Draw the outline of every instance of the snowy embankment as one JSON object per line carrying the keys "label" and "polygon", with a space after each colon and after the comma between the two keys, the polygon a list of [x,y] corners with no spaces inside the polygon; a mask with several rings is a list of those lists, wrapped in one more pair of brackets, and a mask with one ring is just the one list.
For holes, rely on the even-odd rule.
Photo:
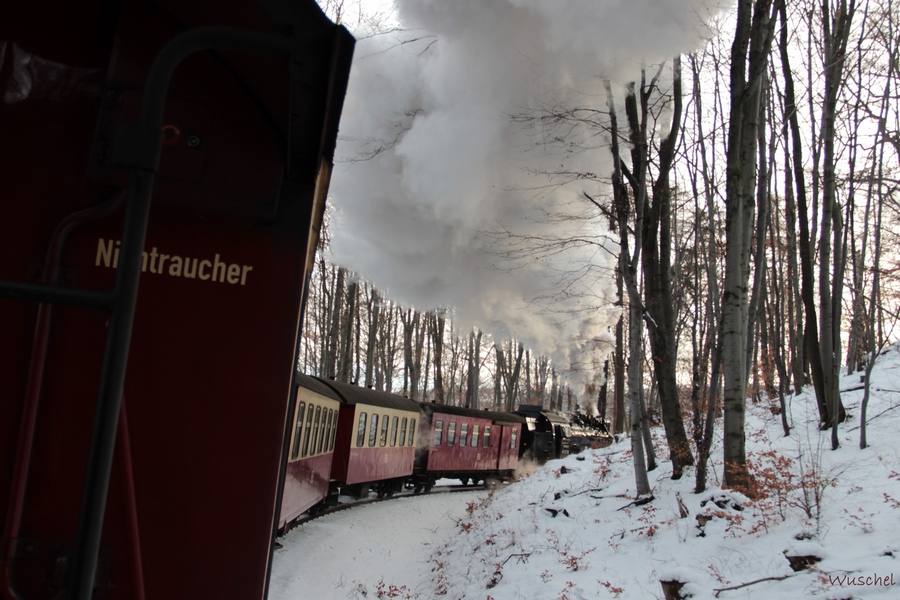
{"label": "snowy embankment", "polygon": [[[844,378],[842,397],[850,417],[841,427],[841,449],[830,451],[830,431],[819,432],[812,390],[788,401],[792,435],[784,437],[780,421],[767,404],[748,404],[747,449],[758,493],[755,499],[720,489],[721,446],[714,447],[709,491],[696,495],[692,469],[679,481],[671,481],[661,431],[654,432],[661,467],[651,474],[654,500],[635,506],[630,441],[549,463],[529,477],[492,494],[452,495],[437,500],[422,498],[378,505],[366,516],[355,514],[352,521],[310,524],[289,536],[273,575],[273,599],[326,598],[433,598],[495,600],[530,599],[663,598],[662,580],[682,582],[681,593],[697,599],[900,598],[900,346],[886,350],[875,365],[869,409],[868,449],[858,449],[861,388],[858,373]],[[313,593],[303,578],[322,578],[329,581],[328,592]],[[793,571],[789,557],[808,557],[805,567]],[[331,558],[321,555],[325,546],[340,550]],[[304,552],[287,555],[292,543]],[[316,563],[299,571],[297,561]]]}

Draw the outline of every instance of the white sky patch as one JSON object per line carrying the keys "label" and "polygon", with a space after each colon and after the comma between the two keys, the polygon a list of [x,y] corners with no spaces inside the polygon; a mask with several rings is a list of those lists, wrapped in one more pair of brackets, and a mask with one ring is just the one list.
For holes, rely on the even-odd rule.
{"label": "white sky patch", "polygon": [[462,328],[474,325],[499,338],[514,336],[534,350],[551,356],[558,369],[590,364],[577,376],[584,384],[600,377],[596,368],[610,348],[610,326],[618,314],[607,307],[614,299],[615,242],[607,237],[605,220],[577,218],[590,212],[582,192],[603,197],[604,186],[588,173],[604,176],[611,171],[604,139],[594,130],[572,131],[566,147],[538,126],[514,122],[510,117],[541,107],[576,105],[606,110],[601,76],[620,83],[634,77],[641,63],[656,63],[697,47],[706,32],[703,20],[719,8],[717,3],[694,0],[597,1],[493,0],[397,0],[393,14],[403,31],[359,39],[342,121],[331,191],[336,212],[333,228],[333,260],[361,274],[398,301],[423,310],[450,307]]}

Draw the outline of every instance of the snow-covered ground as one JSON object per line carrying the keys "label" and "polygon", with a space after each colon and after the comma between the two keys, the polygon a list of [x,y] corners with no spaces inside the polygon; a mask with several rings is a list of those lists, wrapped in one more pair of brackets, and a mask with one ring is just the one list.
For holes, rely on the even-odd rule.
{"label": "snow-covered ground", "polygon": [[[629,441],[549,463],[531,476],[494,493],[476,492],[409,498],[363,507],[320,518],[288,533],[275,557],[270,596],[271,600],[394,598],[506,600],[525,599],[663,598],[662,580],[684,581],[682,591],[697,599],[900,598],[900,345],[884,351],[874,370],[869,408],[868,449],[858,449],[861,390],[845,391],[842,396],[851,418],[840,428],[841,449],[830,451],[830,432],[816,431],[817,416],[811,390],[790,400],[791,435],[784,438],[779,419],[767,405],[748,404],[747,449],[760,494],[755,500],[721,489],[721,445],[715,445],[708,493],[695,495],[692,469],[678,482],[671,481],[661,430],[655,433],[661,467],[652,474],[653,502],[636,507]],[[816,555],[818,563],[796,572],[790,567],[788,555]],[[844,377],[841,390],[860,387],[859,374]]]}

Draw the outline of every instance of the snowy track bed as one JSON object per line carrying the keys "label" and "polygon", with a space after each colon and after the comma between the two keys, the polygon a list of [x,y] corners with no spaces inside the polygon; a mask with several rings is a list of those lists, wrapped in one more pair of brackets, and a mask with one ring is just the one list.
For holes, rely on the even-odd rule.
{"label": "snowy track bed", "polygon": [[321,517],[291,531],[281,541],[284,547],[275,552],[269,600],[291,600],[310,599],[325,600],[367,597],[377,599],[379,582],[383,582],[386,594],[391,585],[413,596],[430,588],[431,570],[429,559],[437,544],[457,533],[457,521],[466,514],[467,504],[485,497],[489,492],[473,490],[465,493],[423,495],[397,498],[389,502],[371,504]]}

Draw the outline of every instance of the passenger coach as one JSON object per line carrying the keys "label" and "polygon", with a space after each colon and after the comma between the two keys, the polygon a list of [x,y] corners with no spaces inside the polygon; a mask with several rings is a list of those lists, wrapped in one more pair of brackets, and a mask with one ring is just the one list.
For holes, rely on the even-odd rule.
{"label": "passenger coach", "polygon": [[419,415],[418,403],[396,395],[329,380],[318,380],[333,390],[341,400],[337,429],[339,444],[335,447],[331,473],[332,485],[332,494],[341,493],[365,498],[371,486],[383,497],[402,490],[406,480],[413,472]]}
{"label": "passenger coach", "polygon": [[288,461],[284,481],[284,490],[279,523],[279,528],[284,528],[286,524],[324,499],[328,494],[340,403],[340,398],[334,390],[315,378],[297,373],[296,378],[293,429],[290,438]]}
{"label": "passenger coach", "polygon": [[525,419],[519,415],[448,406],[431,403],[422,403],[422,430],[427,442],[417,455],[414,482],[416,489],[430,490],[439,478],[459,478],[465,485],[471,480],[473,484],[490,478],[509,479],[513,477],[518,464],[518,454],[520,438]]}

